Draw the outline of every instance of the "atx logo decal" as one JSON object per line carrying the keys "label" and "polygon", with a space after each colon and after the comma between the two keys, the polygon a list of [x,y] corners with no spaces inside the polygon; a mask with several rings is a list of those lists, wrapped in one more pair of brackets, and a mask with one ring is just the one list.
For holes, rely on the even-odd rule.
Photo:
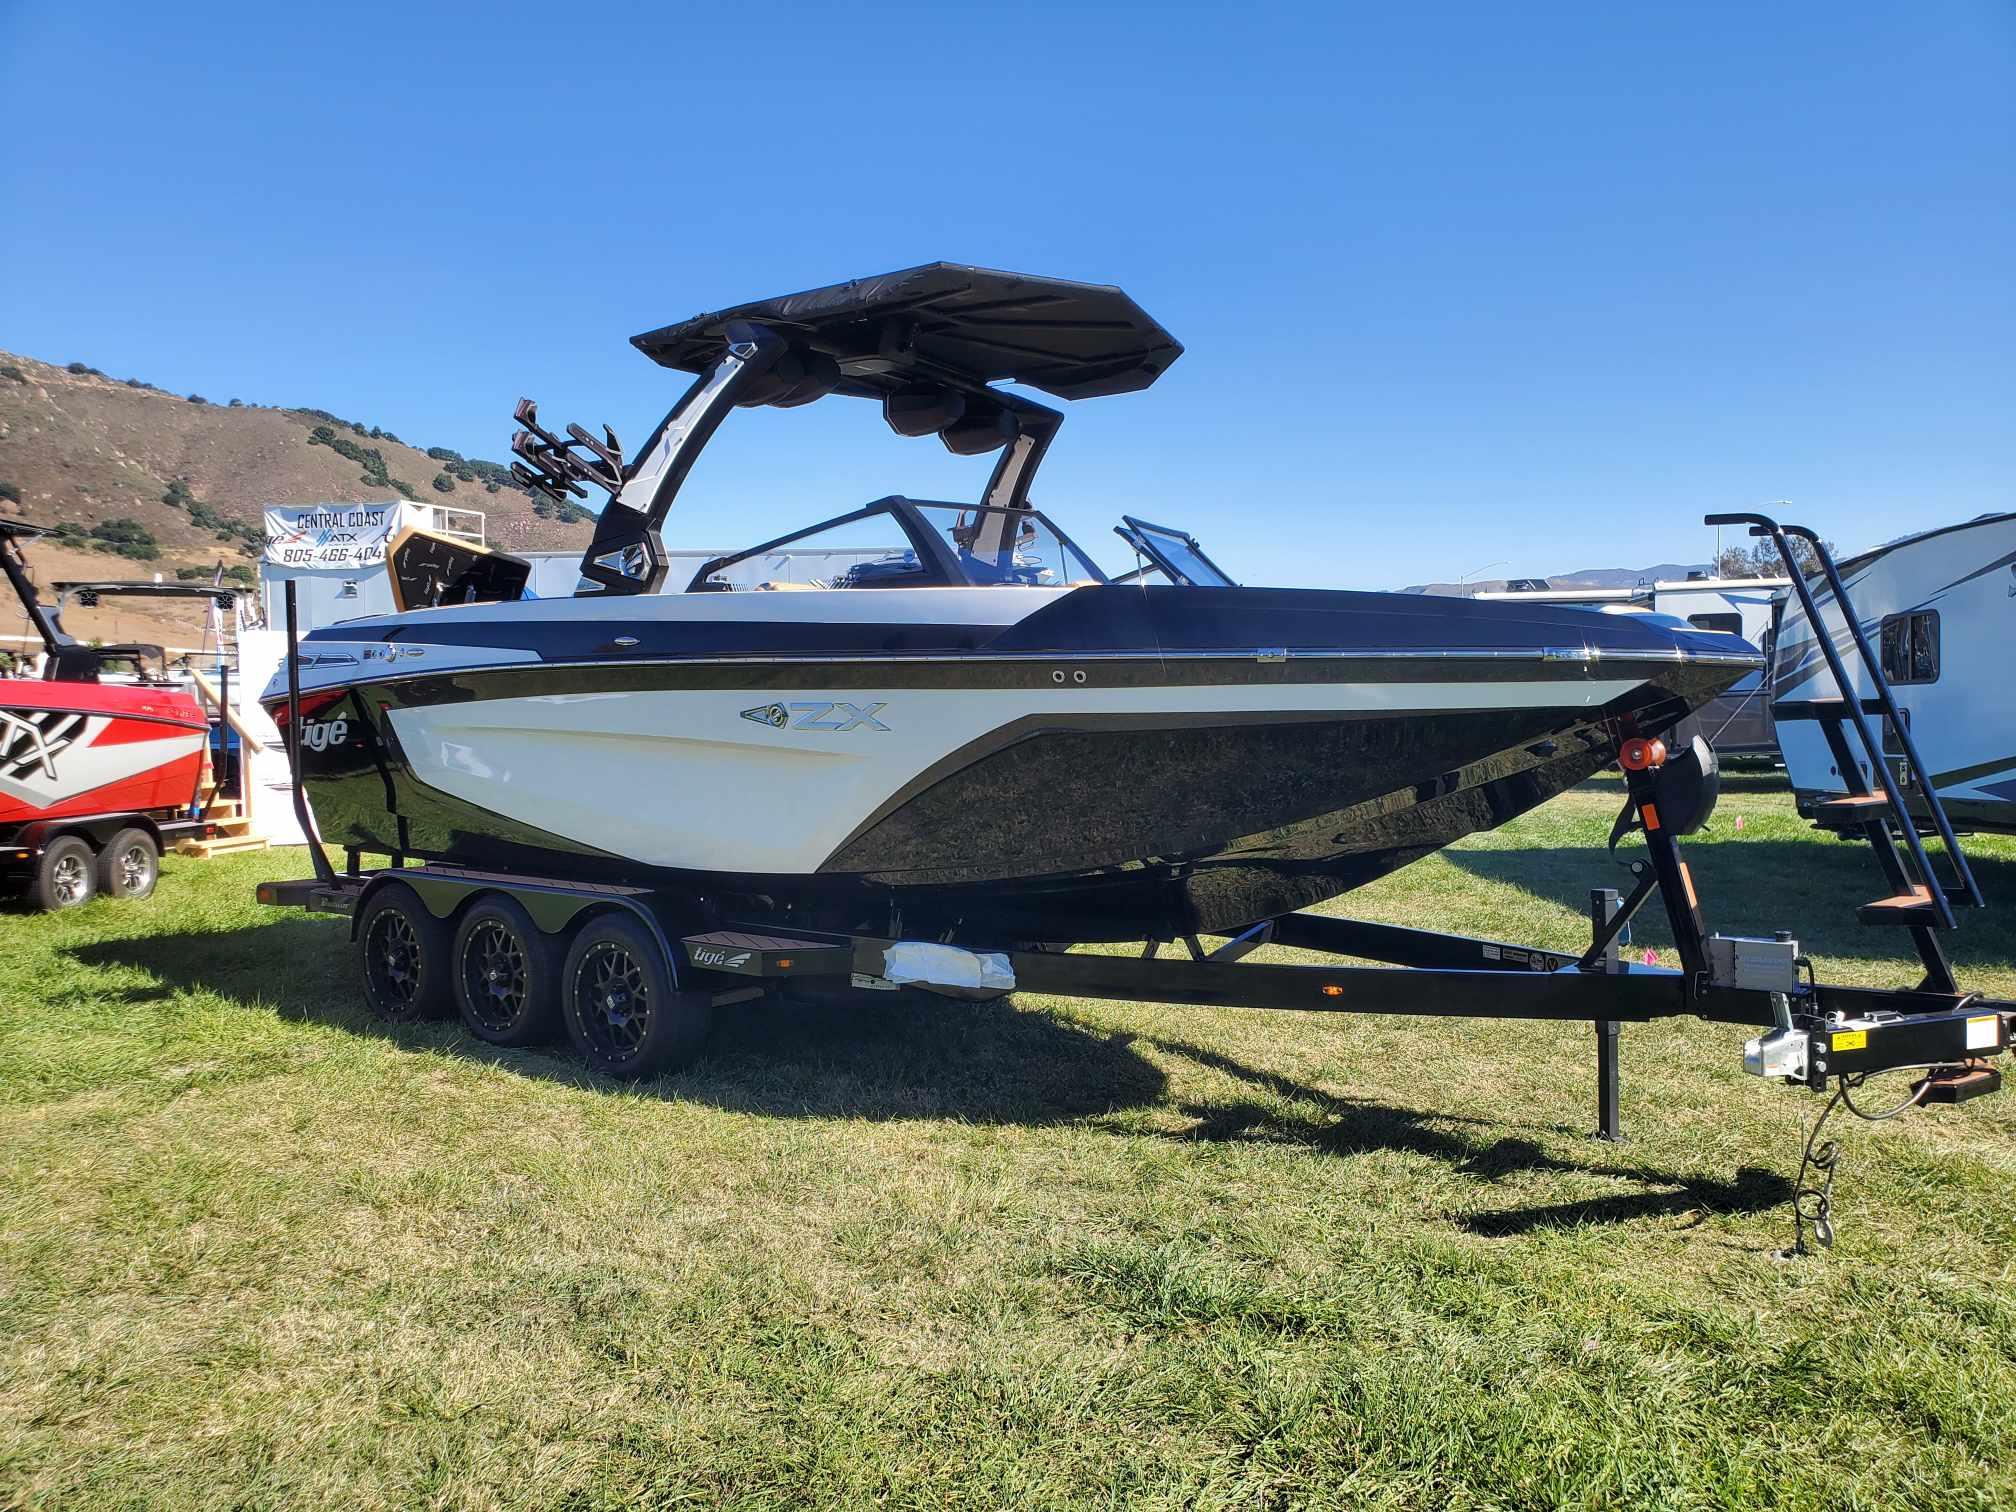
{"label": "atx logo decal", "polygon": [[807,702],[776,703],[741,711],[742,718],[778,729],[785,728],[842,732],[860,728],[887,731],[891,728],[876,716],[887,706],[883,701],[863,706],[842,702],[806,701]]}
{"label": "atx logo decal", "polygon": [[0,776],[23,781],[39,768],[42,776],[51,781],[58,780],[54,757],[74,742],[83,731],[88,716],[62,711],[18,711],[0,710]]}

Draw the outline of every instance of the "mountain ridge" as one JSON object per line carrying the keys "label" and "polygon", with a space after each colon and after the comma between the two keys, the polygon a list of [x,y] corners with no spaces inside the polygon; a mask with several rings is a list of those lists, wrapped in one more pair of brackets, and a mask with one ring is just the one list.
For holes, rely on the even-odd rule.
{"label": "mountain ridge", "polygon": [[264,506],[384,502],[403,497],[422,503],[484,511],[489,543],[507,550],[565,549],[586,544],[591,516],[574,506],[559,508],[516,487],[501,464],[407,443],[390,432],[310,407],[279,407],[174,395],[136,379],[119,380],[81,362],[63,366],[0,350],[0,511],[61,533],[69,548],[109,556],[104,576],[139,576],[222,563],[250,568],[261,551]]}
{"label": "mountain ridge", "polygon": [[[1705,562],[1691,563],[1663,562],[1642,568],[1594,568],[1546,575],[1544,580],[1549,587],[1557,589],[1586,588],[1628,588],[1657,581],[1683,580],[1691,573],[1712,574],[1711,564]],[[1442,582],[1410,586],[1397,590],[1404,593],[1443,596],[1473,596],[1482,592],[1504,591],[1511,579],[1486,579],[1460,583]]]}

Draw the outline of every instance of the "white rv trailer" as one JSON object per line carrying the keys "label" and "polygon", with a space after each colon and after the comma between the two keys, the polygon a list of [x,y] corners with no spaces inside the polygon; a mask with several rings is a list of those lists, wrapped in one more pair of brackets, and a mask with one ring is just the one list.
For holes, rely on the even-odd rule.
{"label": "white rv trailer", "polygon": [[[2016,513],[2002,513],[1902,538],[1839,564],[1840,576],[1928,771],[1909,771],[1891,740],[1885,743],[1908,805],[1922,818],[1926,786],[1937,793],[1957,829],[2016,833],[2016,694],[2012,694],[2010,660],[2016,644]],[[1841,696],[1795,595],[1782,610],[1772,662],[1772,698],[1781,751],[1803,815],[1815,801],[1847,791],[1839,770],[1846,751],[1874,782],[1860,748],[1831,742],[1819,718]],[[1808,580],[1829,635],[1840,649],[1866,712],[1876,713],[1875,688],[1856,655],[1839,606],[1822,578]]]}
{"label": "white rv trailer", "polygon": [[[1690,577],[1684,580],[1654,582],[1650,605],[1655,612],[1680,618],[1696,628],[1733,634],[1770,655],[1775,610],[1791,585],[1784,577],[1734,578]],[[1776,757],[1778,749],[1772,723],[1770,691],[1765,673],[1757,672],[1745,677],[1680,727],[1681,738],[1701,732],[1720,755],[1743,757]]]}

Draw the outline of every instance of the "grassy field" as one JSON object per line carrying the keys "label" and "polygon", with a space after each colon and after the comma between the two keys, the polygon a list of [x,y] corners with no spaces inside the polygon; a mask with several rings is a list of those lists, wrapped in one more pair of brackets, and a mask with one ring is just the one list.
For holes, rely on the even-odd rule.
{"label": "grassy field", "polygon": [[[2016,1503],[2016,1095],[1846,1129],[1832,1253],[1776,1265],[1810,1098],[1742,1075],[1739,1030],[1680,1020],[1624,1031],[1625,1145],[1594,1143],[1589,1029],[1167,1008],[1028,998],[982,1006],[861,998],[739,1010],[694,1069],[642,1088],[597,1083],[560,1055],[492,1052],[448,1025],[388,1034],[359,1012],[343,924],[251,906],[253,882],[303,865],[288,853],[169,866],[154,900],[49,919],[0,911],[0,1505],[594,1506],[633,1503],[1227,1506],[2009,1506]],[[1855,928],[1851,905],[1883,890],[1859,848],[1810,833],[1771,783],[1737,779],[1693,857],[1713,928],[1795,927],[1836,979],[1914,981],[1890,933]],[[1619,793],[1602,782],[1352,898],[1361,915],[1575,947],[1590,885],[1628,885],[1601,850]],[[2016,844],[1974,846],[1993,905],[1957,937],[1966,985],[2016,997]]]}

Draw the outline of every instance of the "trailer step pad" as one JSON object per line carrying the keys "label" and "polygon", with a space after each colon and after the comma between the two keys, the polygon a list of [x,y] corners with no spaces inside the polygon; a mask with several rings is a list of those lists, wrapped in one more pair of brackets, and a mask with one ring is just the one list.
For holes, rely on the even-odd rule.
{"label": "trailer step pad", "polygon": [[1883,793],[1868,793],[1824,800],[1812,804],[1810,816],[1814,824],[1824,828],[1848,829],[1886,820],[1891,816],[1887,798]]}
{"label": "trailer step pad", "polygon": [[1942,921],[1928,889],[1922,886],[1914,886],[1906,892],[1862,905],[1858,910],[1858,918],[1863,924],[1914,926],[1939,925]]}
{"label": "trailer step pad", "polygon": [[2000,1070],[1977,1060],[1965,1065],[1941,1069],[1923,1078],[1917,1085],[1922,1103],[1954,1104],[1998,1091],[2003,1083]]}
{"label": "trailer step pad", "polygon": [[686,937],[682,940],[689,962],[697,969],[768,978],[787,977],[847,976],[852,972],[853,950],[852,945],[740,931],[716,931]]}

